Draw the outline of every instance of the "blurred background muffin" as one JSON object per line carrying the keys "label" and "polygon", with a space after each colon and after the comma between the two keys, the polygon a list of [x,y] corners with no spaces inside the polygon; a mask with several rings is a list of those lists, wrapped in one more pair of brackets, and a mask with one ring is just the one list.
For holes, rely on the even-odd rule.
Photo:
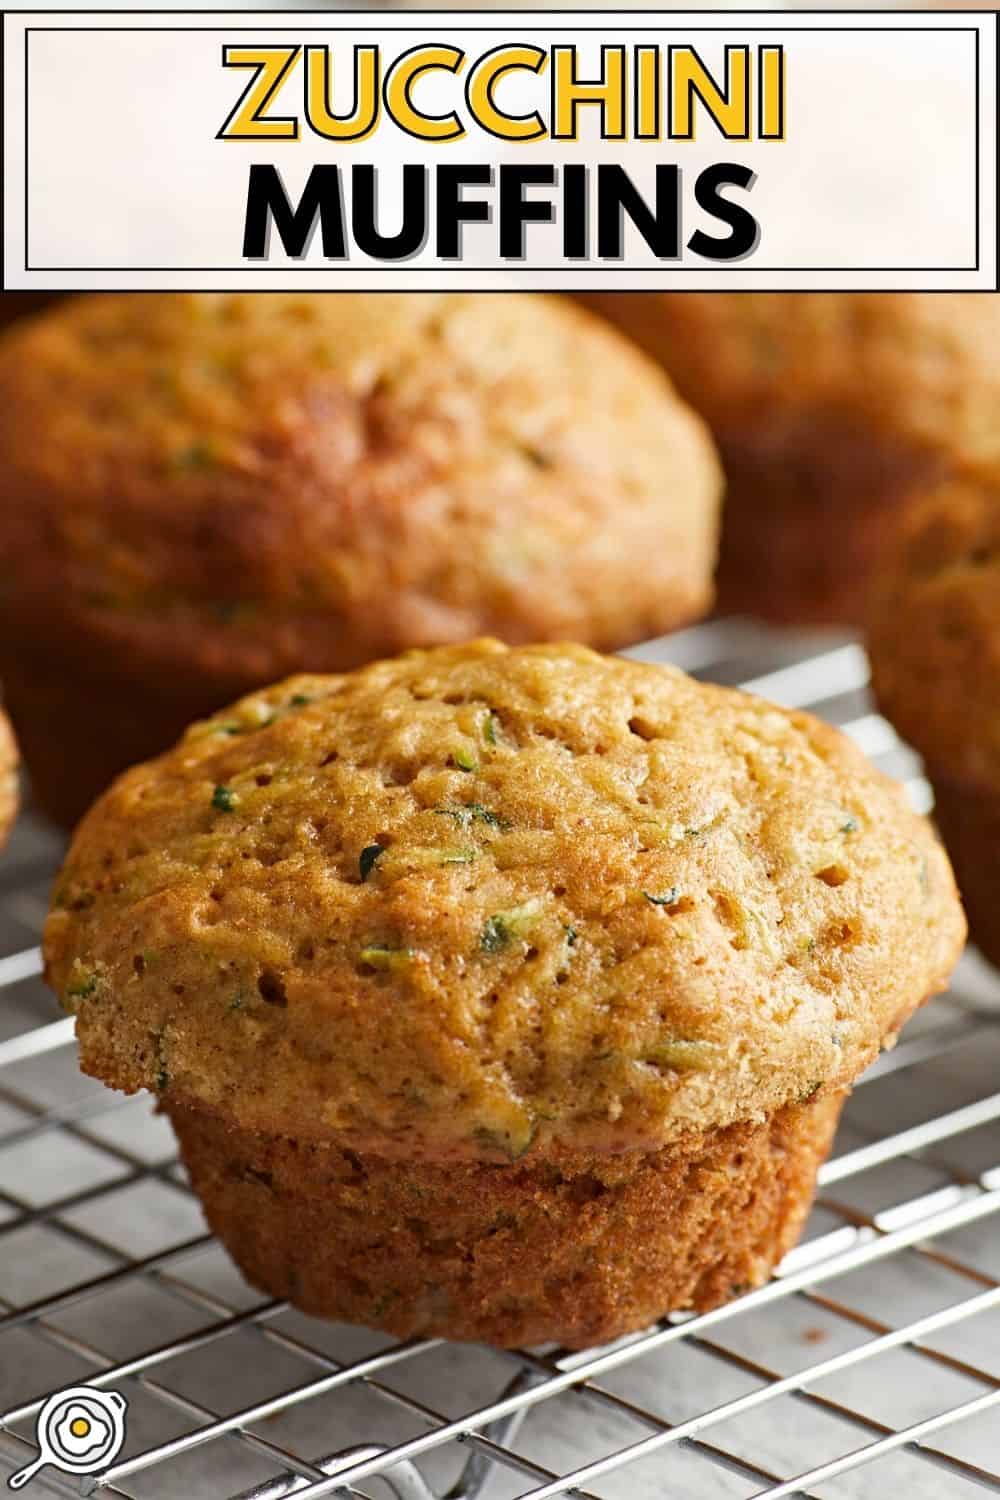
{"label": "blurred background muffin", "polygon": [[935,816],[953,858],[974,940],[993,961],[1000,964],[1000,465],[977,468],[945,484],[912,513],[874,592],[869,643],[875,692],[881,709],[924,758],[935,793]]}
{"label": "blurred background muffin", "polygon": [[0,293],[0,330],[21,318],[36,312],[61,299],[63,294],[54,293],[6,292]]}
{"label": "blurred background muffin", "polygon": [[948,860],[929,827],[848,739],[815,719],[663,669],[567,645],[513,648],[483,641],[383,661],[342,677],[293,677],[193,727],[175,750],[122,776],[81,822],[57,885],[44,939],[49,980],[76,1019],[84,1069],[120,1089],[152,1088],[172,1121],[210,1223],[253,1283],[311,1312],[390,1330],[511,1344],[603,1342],[680,1307],[707,1308],[764,1279],[798,1234],[847,1089],[920,1004],[944,985],[965,936]]}
{"label": "blurred background muffin", "polygon": [[16,815],[18,803],[18,759],[16,745],[8,720],[0,708],[0,847],[5,842]]}
{"label": "blurred background muffin", "polygon": [[341,669],[411,645],[457,640],[486,631],[514,641],[572,636],[609,649],[668,630],[702,614],[711,602],[720,478],[711,439],[654,363],[603,322],[564,299],[516,295],[218,295],[81,297],[9,331],[0,350],[0,477],[6,501],[0,521],[0,676],[40,801],[56,818],[71,823],[118,769],[169,744],[186,722],[252,687],[293,670]]}
{"label": "blurred background muffin", "polygon": [[701,293],[597,294],[584,297],[661,361],[682,394],[708,421],[720,447],[727,487],[718,586],[720,608],[790,623],[858,623],[863,617],[869,577],[897,524],[904,497],[932,484],[992,429],[1000,390],[1000,297],[979,294]]}

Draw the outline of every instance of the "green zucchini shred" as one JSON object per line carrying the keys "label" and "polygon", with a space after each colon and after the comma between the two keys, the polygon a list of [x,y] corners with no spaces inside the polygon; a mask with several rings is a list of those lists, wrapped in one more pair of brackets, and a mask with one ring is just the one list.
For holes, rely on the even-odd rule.
{"label": "green zucchini shred", "polygon": [[680,899],[680,893],[677,887],[671,887],[664,895],[657,895],[646,890],[641,891],[645,900],[655,907],[670,907],[676,905]]}
{"label": "green zucchini shred", "polygon": [[495,913],[487,919],[481,931],[480,942],[481,950],[488,953],[495,953],[505,949],[513,939],[523,938],[526,931],[537,921],[541,914],[538,901],[529,901],[518,907]]}
{"label": "green zucchini shred", "polygon": [[461,827],[468,827],[474,822],[478,821],[499,831],[508,831],[512,825],[508,821],[481,804],[473,802],[458,808],[447,808],[443,807],[434,809],[436,815],[453,818]]}
{"label": "green zucchini shred", "polygon": [[710,1067],[711,1059],[705,1043],[694,1039],[677,1038],[673,1040],[657,1044],[647,1049],[639,1059],[643,1062],[650,1063],[679,1072],[702,1071]]}
{"label": "green zucchini shred", "polygon": [[408,965],[415,956],[414,950],[407,948],[394,949],[379,945],[370,945],[361,949],[359,956],[360,962],[372,968],[383,971],[395,971]]}
{"label": "green zucchini shred", "polygon": [[473,1138],[480,1146],[504,1155],[510,1162],[516,1162],[526,1155],[534,1141],[537,1130],[536,1122],[526,1122],[524,1133],[513,1134],[507,1130],[482,1126],[474,1127]]}
{"label": "green zucchini shred", "polygon": [[173,466],[180,471],[204,471],[214,466],[216,459],[216,455],[212,442],[205,440],[198,440],[179,450],[173,456]]}
{"label": "green zucchini shred", "polygon": [[365,883],[372,870],[386,847],[378,843],[374,843],[363,848],[359,857],[359,870],[361,883]]}
{"label": "green zucchini shred", "polygon": [[478,852],[474,849],[460,848],[458,849],[448,849],[437,851],[439,855],[438,862],[442,865],[460,865],[474,862],[478,856]]}

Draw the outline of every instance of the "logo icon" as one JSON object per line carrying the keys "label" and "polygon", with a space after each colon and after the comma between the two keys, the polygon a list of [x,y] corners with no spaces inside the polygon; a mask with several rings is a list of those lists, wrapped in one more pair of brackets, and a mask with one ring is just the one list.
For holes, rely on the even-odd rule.
{"label": "logo icon", "polygon": [[82,1385],[67,1388],[50,1396],[39,1413],[36,1424],[36,1440],[39,1450],[37,1457],[8,1479],[10,1490],[19,1490],[45,1466],[49,1465],[69,1474],[91,1474],[111,1463],[120,1451],[125,1439],[125,1413],[128,1403],[120,1393]]}

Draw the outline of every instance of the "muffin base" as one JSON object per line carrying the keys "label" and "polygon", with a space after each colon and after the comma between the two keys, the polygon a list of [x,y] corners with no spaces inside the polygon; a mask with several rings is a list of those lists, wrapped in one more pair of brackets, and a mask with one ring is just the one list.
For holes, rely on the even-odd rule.
{"label": "muffin base", "polygon": [[929,774],[935,793],[934,817],[952,861],[969,924],[971,940],[994,965],[1000,966],[1000,857],[1000,793],[987,792],[970,783],[956,781],[931,770]]}
{"label": "muffin base", "polygon": [[680,1309],[706,1310],[762,1282],[796,1240],[811,1203],[818,1168],[830,1148],[845,1093],[837,1092],[783,1108],[762,1124],[736,1124],[659,1152],[533,1154],[518,1163],[395,1161],[340,1148],[245,1132],[196,1106],[164,1100],[209,1224],[250,1282],[314,1315],[376,1327],[401,1337],[426,1335],[512,1346],[555,1341],[571,1349],[605,1342]]}

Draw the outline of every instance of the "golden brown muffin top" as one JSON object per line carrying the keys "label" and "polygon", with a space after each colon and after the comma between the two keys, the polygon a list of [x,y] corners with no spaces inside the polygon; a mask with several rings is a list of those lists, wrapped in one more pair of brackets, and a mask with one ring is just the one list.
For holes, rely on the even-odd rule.
{"label": "golden brown muffin top", "polygon": [[902,442],[948,451],[958,444],[996,448],[994,411],[1000,375],[1000,296],[969,293],[700,293],[620,297],[607,293],[585,299],[611,316],[660,357],[683,396],[723,432],[728,424],[761,421],[778,432],[791,413],[814,410],[835,416],[863,410],[868,420]]}
{"label": "golden brown muffin top", "polygon": [[966,472],[942,485],[911,512],[877,584],[871,613],[869,646],[875,689],[881,706],[900,731],[925,756],[934,772],[996,790],[1000,776],[1000,466]]}
{"label": "golden brown muffin top", "polygon": [[0,709],[0,846],[5,841],[16,815],[19,797],[18,778],[18,753],[11,727],[4,713]]}
{"label": "golden brown muffin top", "polygon": [[84,1067],[119,1088],[148,1087],[219,1110],[241,1125],[386,1151],[517,1156],[536,1141],[602,1149],[660,1143],[765,1112],[856,1076],[917,1005],[944,984],[965,936],[948,861],[926,824],[843,736],[810,717],[661,668],[602,657],[578,645],[513,649],[489,641],[404,655],[343,677],[298,677],[250,697],[190,730],[175,750],[122,776],[80,824],[59,882],[45,936],[49,980],[77,1020]]}
{"label": "golden brown muffin top", "polygon": [[14,586],[2,609],[22,630],[26,624],[166,666],[181,659],[232,680],[231,693],[294,670],[342,669],[405,646],[460,639],[483,630],[530,640],[575,632],[597,644],[620,644],[697,615],[710,602],[720,478],[710,439],[655,365],[603,322],[566,300],[530,295],[253,293],[76,298],[9,334],[0,344],[0,471],[7,501],[0,519],[0,557]]}

